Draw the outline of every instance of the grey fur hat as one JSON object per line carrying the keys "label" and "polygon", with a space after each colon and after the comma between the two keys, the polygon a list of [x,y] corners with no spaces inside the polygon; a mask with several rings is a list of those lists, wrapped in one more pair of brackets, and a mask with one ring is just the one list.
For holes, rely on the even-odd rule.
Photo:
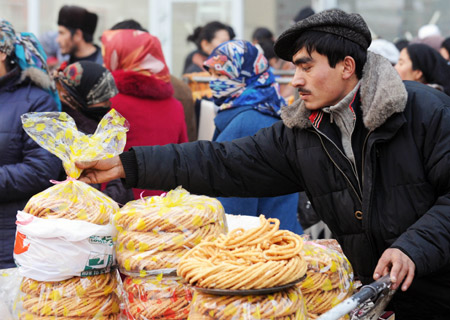
{"label": "grey fur hat", "polygon": [[284,60],[291,61],[293,55],[295,54],[293,46],[297,39],[306,31],[317,31],[334,34],[349,40],[359,45],[366,51],[372,40],[370,31],[366,23],[360,15],[355,13],[349,14],[339,9],[332,9],[326,10],[308,17],[300,21],[280,35],[274,46],[275,53]]}

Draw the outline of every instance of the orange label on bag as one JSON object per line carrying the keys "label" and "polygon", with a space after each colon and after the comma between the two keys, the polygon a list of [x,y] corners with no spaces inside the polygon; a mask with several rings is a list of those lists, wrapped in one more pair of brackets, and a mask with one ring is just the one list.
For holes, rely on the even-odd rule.
{"label": "orange label on bag", "polygon": [[24,240],[26,239],[26,235],[23,234],[17,231],[16,236],[14,249],[14,253],[18,255],[19,254],[21,254],[27,251],[30,245],[31,244],[24,246]]}

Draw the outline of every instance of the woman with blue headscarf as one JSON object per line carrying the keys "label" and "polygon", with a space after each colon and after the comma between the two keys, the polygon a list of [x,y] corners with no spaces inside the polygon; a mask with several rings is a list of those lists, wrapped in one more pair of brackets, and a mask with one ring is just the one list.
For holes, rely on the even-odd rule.
{"label": "woman with blue headscarf", "polygon": [[59,111],[59,101],[53,81],[47,70],[45,54],[34,36],[28,33],[16,34],[12,26],[8,21],[0,19],[0,167],[0,269],[15,267],[13,256],[15,233],[15,225],[17,210],[22,210],[30,197],[50,186],[49,179],[58,179],[62,169],[60,160],[36,144],[23,130],[20,115],[29,112]]}
{"label": "woman with blue headscarf", "polygon": [[[215,48],[204,64],[205,68],[209,71],[212,77],[210,84],[215,104],[220,108],[215,120],[216,129],[213,141],[230,141],[237,138],[253,135],[260,129],[267,127],[280,120],[281,107],[286,105],[285,100],[280,96],[279,87],[274,78],[264,54],[249,42],[240,40],[233,40],[224,43]],[[303,231],[297,219],[298,193],[270,198],[219,198],[227,213],[257,216],[263,214],[267,217],[278,218],[281,222],[280,229],[290,230],[301,235]]]}

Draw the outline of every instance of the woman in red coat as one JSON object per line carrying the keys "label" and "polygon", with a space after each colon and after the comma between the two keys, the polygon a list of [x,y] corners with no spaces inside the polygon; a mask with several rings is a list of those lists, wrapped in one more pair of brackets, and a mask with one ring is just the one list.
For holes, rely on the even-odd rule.
{"label": "woman in red coat", "polygon": [[[173,97],[174,92],[170,79],[170,74],[164,58],[160,42],[157,38],[144,31],[127,29],[108,30],[103,33],[102,40],[104,51],[104,63],[106,68],[110,70],[115,80],[119,92],[112,100],[112,106],[127,119],[130,125],[130,130],[127,135],[126,151],[133,146],[162,145],[173,143],[182,143],[188,141],[183,108],[180,102]],[[161,191],[145,191],[144,196],[161,194]],[[143,190],[133,189],[134,194],[137,199]]]}

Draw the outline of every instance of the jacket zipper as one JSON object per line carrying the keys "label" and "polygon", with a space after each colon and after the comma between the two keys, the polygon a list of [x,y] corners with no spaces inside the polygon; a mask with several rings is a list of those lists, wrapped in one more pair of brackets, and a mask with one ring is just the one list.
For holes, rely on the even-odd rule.
{"label": "jacket zipper", "polygon": [[362,183],[364,186],[364,168],[365,150],[367,143],[369,135],[374,131],[371,131],[373,130],[369,131],[365,139],[363,144],[362,155],[362,169],[361,167],[362,175]]}
{"label": "jacket zipper", "polygon": [[[367,237],[372,251],[372,255],[374,258],[374,260],[378,260],[375,256],[374,252],[376,252],[376,248],[374,247],[374,243],[373,236],[371,230],[371,221],[370,217],[366,214],[367,224]],[[372,200],[372,196],[374,188],[372,184],[372,187],[369,195],[368,212],[370,209]],[[366,137],[365,141],[363,145],[363,154],[364,155],[364,151],[369,135],[373,132],[371,131],[370,130]],[[374,178],[376,174],[375,169],[376,171],[376,163],[372,170],[373,174]],[[362,162],[364,165],[364,159],[365,157],[363,156],[363,162]],[[364,176],[363,174],[362,177],[363,182],[364,180]],[[369,156],[370,158],[370,153]],[[364,174],[364,170],[363,173]]]}
{"label": "jacket zipper", "polygon": [[[351,163],[350,159],[346,156],[342,152],[335,144],[335,143],[315,128],[314,127],[315,131],[313,131],[317,134],[321,142],[322,146],[330,160],[332,161],[335,166],[341,173],[345,178],[352,189],[356,195],[362,207],[362,191],[360,196],[348,177],[332,158],[324,144],[321,135],[322,135],[333,144],[346,159]],[[359,184],[359,181],[357,175],[356,176],[357,180]],[[358,186],[360,190],[361,192],[361,188],[362,187]]]}

